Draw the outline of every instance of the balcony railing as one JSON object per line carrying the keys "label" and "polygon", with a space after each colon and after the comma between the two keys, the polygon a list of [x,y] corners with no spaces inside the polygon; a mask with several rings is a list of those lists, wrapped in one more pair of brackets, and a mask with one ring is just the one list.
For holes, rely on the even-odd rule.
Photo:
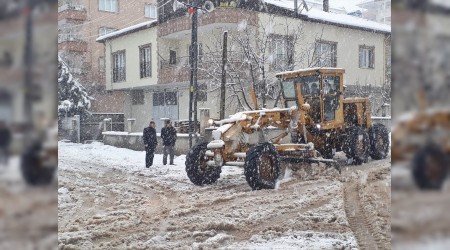
{"label": "balcony railing", "polygon": [[126,72],[125,67],[118,67],[113,69],[113,82],[122,82],[126,80]]}
{"label": "balcony railing", "polygon": [[[188,67],[190,64],[190,60],[189,56],[185,56],[183,57],[177,57],[176,60],[172,60],[161,59],[160,62],[160,68],[163,69],[175,67]],[[221,64],[222,62],[222,53],[221,51],[219,52],[215,52],[203,54],[200,54],[198,58],[198,62],[199,66],[204,65],[206,65],[214,63]],[[230,62],[240,62],[244,59],[242,53],[239,53],[234,51],[230,51],[227,55],[227,61]]]}
{"label": "balcony railing", "polygon": [[80,35],[70,34],[61,34],[59,35],[58,36],[58,43],[69,42],[85,42],[84,40],[80,38]]}

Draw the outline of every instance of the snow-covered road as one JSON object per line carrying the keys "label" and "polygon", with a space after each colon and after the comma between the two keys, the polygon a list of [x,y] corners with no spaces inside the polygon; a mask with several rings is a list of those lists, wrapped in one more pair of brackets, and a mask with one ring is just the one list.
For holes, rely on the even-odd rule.
{"label": "snow-covered road", "polygon": [[298,172],[288,171],[276,190],[251,191],[245,179],[242,168],[229,166],[224,167],[220,178],[214,185],[201,187],[193,185],[187,177],[184,168],[185,156],[176,157],[174,166],[162,166],[162,155],[155,155],[154,166],[147,170],[144,166],[145,153],[104,145],[100,143],[86,144],[76,144],[59,142],[59,187],[58,192],[59,220],[59,233],[58,240],[60,249],[114,249],[118,248],[147,249],[346,249],[370,248],[375,244],[383,249],[390,248],[390,160],[374,161],[359,167],[348,167],[341,176],[330,170],[307,180],[301,180]]}

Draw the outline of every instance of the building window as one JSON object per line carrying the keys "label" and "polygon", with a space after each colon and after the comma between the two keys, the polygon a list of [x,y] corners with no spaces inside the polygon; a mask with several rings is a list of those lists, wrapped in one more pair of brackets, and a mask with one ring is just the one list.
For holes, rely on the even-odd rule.
{"label": "building window", "polygon": [[177,62],[177,57],[176,53],[177,54],[175,50],[170,50],[169,59],[169,64],[171,65],[175,65]]}
{"label": "building window", "polygon": [[271,50],[272,54],[272,69],[277,70],[287,70],[292,69],[293,64],[293,60],[294,50],[291,37],[287,36],[274,35],[272,38]]}
{"label": "building window", "polygon": [[118,12],[118,0],[99,0],[99,10],[102,11],[114,12]]}
{"label": "building window", "polygon": [[157,92],[153,94],[153,106],[160,106],[173,105],[177,105],[177,92]]}
{"label": "building window", "polygon": [[112,56],[113,62],[113,82],[121,82],[126,80],[126,76],[125,57],[125,50],[124,50],[116,52]]}
{"label": "building window", "polygon": [[149,4],[145,4],[144,13],[145,17],[149,18],[153,18],[156,19],[157,17],[157,9],[156,5]]}
{"label": "building window", "polygon": [[336,67],[337,65],[337,43],[333,42],[319,41],[315,43],[315,48],[314,52],[315,66],[320,67]]}
{"label": "building window", "polygon": [[101,55],[98,59],[98,63],[99,71],[104,72],[105,70],[105,58],[102,56]]}
{"label": "building window", "polygon": [[112,32],[116,31],[116,29],[107,27],[100,27],[99,30],[99,36],[103,36]]}
{"label": "building window", "polygon": [[374,67],[374,47],[363,46],[359,46],[359,67],[361,68],[365,68],[365,69],[369,68],[373,69]]}
{"label": "building window", "polygon": [[197,90],[197,101],[203,101],[201,102],[207,101],[207,84],[199,84]]}
{"label": "building window", "polygon": [[140,77],[143,78],[147,77],[151,77],[151,45],[146,45],[141,47],[140,48]]}
{"label": "building window", "polygon": [[144,104],[144,90],[132,90],[131,93],[132,105],[140,105]]}

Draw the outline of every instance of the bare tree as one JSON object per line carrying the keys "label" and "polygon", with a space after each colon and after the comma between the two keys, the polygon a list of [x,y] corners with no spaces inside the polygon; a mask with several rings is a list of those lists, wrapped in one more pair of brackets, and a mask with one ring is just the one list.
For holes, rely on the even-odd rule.
{"label": "bare tree", "polygon": [[[237,109],[251,110],[257,108],[263,108],[267,106],[268,100],[274,100],[278,97],[279,91],[279,85],[276,80],[275,74],[282,71],[291,70],[299,66],[304,66],[305,59],[310,53],[306,52],[314,47],[305,43],[300,46],[300,42],[303,35],[303,25],[299,22],[292,22],[292,19],[286,17],[276,19],[276,15],[270,15],[266,22],[259,22],[258,26],[250,25],[249,20],[245,19],[240,22],[237,29],[229,32],[229,42],[228,61],[226,66],[227,82],[227,89],[228,93],[227,98],[228,108],[231,108],[230,103],[238,104]],[[217,57],[221,56],[222,44],[222,35],[218,36],[210,36],[210,43],[202,48],[205,52],[201,59],[202,63],[199,69],[202,72],[211,80],[210,92],[217,90],[220,85],[221,67],[221,61]],[[249,99],[250,88],[254,89],[259,104],[258,107],[254,107]],[[295,50],[299,48],[304,48],[301,50]]]}

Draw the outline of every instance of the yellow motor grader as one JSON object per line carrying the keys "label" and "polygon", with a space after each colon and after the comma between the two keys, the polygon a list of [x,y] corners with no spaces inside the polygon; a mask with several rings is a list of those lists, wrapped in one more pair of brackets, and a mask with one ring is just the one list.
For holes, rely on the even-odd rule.
{"label": "yellow motor grader", "polygon": [[[389,145],[388,131],[382,124],[371,125],[371,107],[368,98],[343,98],[343,79],[345,70],[340,68],[310,68],[280,73],[276,75],[281,86],[283,108],[265,109],[241,112],[235,114],[226,119],[215,122],[219,127],[212,132],[213,141],[198,144],[191,148],[187,155],[186,162],[186,171],[189,178],[196,185],[212,184],[220,177],[222,165],[243,166],[247,182],[253,190],[262,189],[273,189],[280,174],[280,162],[284,161],[292,163],[316,163],[335,164],[333,157],[336,151],[344,151],[351,162],[355,164],[361,164],[368,161],[369,154],[372,159],[383,159],[388,155]],[[270,140],[265,136],[266,132],[274,129],[281,132]],[[291,138],[290,143],[279,143],[289,134]],[[254,134],[258,135],[258,140],[252,140]],[[256,105],[256,98],[252,98]]]}

